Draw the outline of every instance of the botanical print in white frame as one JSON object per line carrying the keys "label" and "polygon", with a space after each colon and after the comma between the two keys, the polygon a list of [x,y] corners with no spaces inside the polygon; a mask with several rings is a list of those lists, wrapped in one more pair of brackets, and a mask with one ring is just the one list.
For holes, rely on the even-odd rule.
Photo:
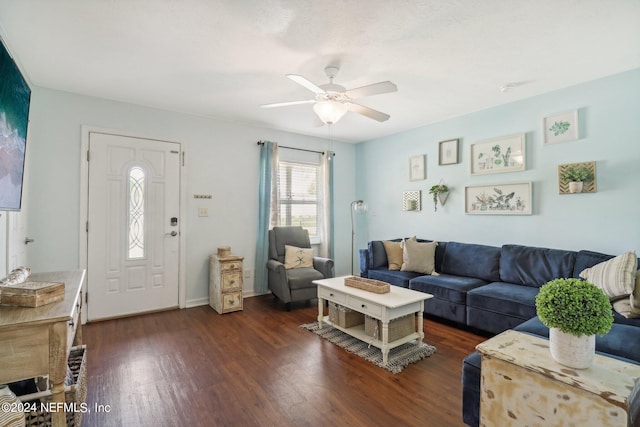
{"label": "botanical print in white frame", "polygon": [[501,173],[520,171],[525,170],[525,145],[526,135],[523,133],[488,139],[471,145],[471,175],[477,175]]}
{"label": "botanical print in white frame", "polygon": [[425,155],[416,155],[410,157],[409,162],[409,177],[410,181],[426,180]]}
{"label": "botanical print in white frame", "polygon": [[543,125],[544,145],[548,144],[571,141],[579,139],[578,118],[578,110],[570,110],[543,118]]}
{"label": "botanical print in white frame", "polygon": [[532,215],[532,186],[531,182],[469,186],[465,187],[465,213],[470,214],[518,215]]}
{"label": "botanical print in white frame", "polygon": [[458,147],[459,143],[459,139],[454,139],[450,140],[443,141],[439,143],[439,165],[448,165],[455,164],[459,163]]}

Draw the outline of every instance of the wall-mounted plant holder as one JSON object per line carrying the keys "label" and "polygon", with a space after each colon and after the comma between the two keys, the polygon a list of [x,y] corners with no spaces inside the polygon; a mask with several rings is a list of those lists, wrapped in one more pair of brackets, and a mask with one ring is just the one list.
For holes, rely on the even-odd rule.
{"label": "wall-mounted plant holder", "polygon": [[403,191],[403,211],[421,211],[421,190],[414,191]]}
{"label": "wall-mounted plant holder", "polygon": [[[596,193],[596,161],[584,162],[560,165],[558,167],[558,172],[559,194],[590,193]],[[578,175],[582,174],[586,174],[590,176],[590,179],[585,179],[582,183],[582,188],[578,191],[570,181],[573,181],[569,177],[577,173]]]}
{"label": "wall-mounted plant holder", "polygon": [[434,211],[438,212],[437,211],[437,207],[438,201],[443,208],[444,206],[449,194],[449,188],[441,178],[439,184],[432,186],[429,190],[429,194],[432,194],[433,198],[434,206]]}

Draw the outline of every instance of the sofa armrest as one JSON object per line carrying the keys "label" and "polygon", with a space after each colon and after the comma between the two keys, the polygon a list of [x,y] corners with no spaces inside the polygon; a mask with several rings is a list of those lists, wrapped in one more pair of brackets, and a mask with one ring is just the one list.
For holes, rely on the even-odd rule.
{"label": "sofa armrest", "polygon": [[279,299],[286,303],[291,301],[290,291],[287,282],[286,270],[283,263],[273,259],[269,259],[267,262],[268,280],[268,287]]}
{"label": "sofa armrest", "polygon": [[369,265],[369,250],[367,249],[360,249],[359,251],[360,263],[360,276],[365,278],[368,277]]}
{"label": "sofa armrest", "polygon": [[277,273],[284,273],[285,268],[283,263],[273,259],[269,259],[267,262],[267,269]]}
{"label": "sofa armrest", "polygon": [[334,262],[332,259],[319,257],[313,257],[313,264],[314,268],[322,273],[325,278],[331,278],[335,276],[333,270],[334,266]]}

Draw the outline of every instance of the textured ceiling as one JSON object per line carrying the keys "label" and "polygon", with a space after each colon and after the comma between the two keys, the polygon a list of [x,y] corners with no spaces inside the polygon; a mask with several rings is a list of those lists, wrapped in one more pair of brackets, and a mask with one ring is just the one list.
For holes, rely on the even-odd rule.
{"label": "textured ceiling", "polygon": [[[635,68],[640,67],[640,0],[327,0],[321,1],[285,0],[0,0],[0,35],[33,85],[242,123],[355,142],[379,137]],[[363,98],[359,102],[392,115],[383,124],[350,112],[329,130],[328,126],[320,127],[310,104],[270,109],[259,109],[260,104],[313,98],[310,92],[285,77],[289,73],[300,74],[319,85],[328,82],[322,69],[329,64],[341,66],[335,82],[349,89],[389,79],[398,86],[398,92]],[[504,93],[497,88],[506,83],[517,83],[514,90]]]}

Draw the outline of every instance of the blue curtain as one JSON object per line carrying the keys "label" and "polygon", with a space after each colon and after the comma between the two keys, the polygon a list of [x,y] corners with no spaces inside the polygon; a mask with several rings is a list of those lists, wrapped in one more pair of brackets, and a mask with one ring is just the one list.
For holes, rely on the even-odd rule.
{"label": "blue curtain", "polygon": [[335,252],[334,245],[335,247],[334,220],[334,169],[335,153],[331,152],[328,152],[329,164],[329,183],[330,193],[329,197],[330,213],[329,220],[330,224],[329,229],[330,240],[329,251],[329,258],[336,260],[335,259]]}
{"label": "blue curtain", "polygon": [[[255,270],[254,290],[258,294],[266,293],[268,288],[268,275],[266,266],[268,259],[269,244],[268,237],[268,232],[271,224],[271,207],[273,176],[274,172],[273,168],[274,152],[277,152],[277,144],[265,140],[261,146],[259,168],[258,207],[258,219]],[[277,159],[277,154],[275,154],[275,158]]]}

